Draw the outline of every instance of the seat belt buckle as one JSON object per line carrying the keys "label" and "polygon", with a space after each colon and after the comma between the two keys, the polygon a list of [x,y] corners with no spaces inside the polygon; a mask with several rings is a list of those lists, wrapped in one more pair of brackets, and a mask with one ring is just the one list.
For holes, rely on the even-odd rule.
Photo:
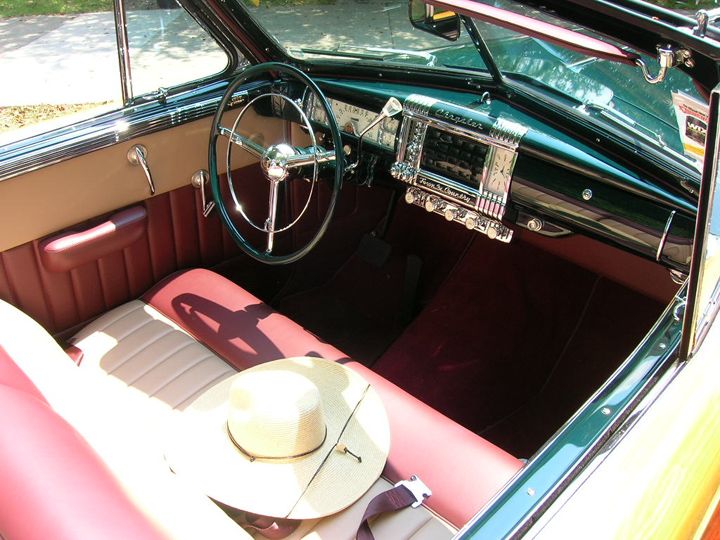
{"label": "seat belt buckle", "polygon": [[412,508],[416,508],[423,504],[424,501],[432,495],[432,491],[414,474],[409,480],[402,480],[396,483],[394,487],[404,486],[410,491],[416,500],[417,501],[411,504]]}

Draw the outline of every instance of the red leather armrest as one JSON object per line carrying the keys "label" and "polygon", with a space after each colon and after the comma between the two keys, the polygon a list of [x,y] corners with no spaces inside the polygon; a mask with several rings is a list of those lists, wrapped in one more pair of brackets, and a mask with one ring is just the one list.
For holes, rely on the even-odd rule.
{"label": "red leather armrest", "polygon": [[65,272],[102,257],[111,253],[117,252],[139,240],[145,234],[147,227],[147,212],[144,207],[136,206],[117,213],[112,216],[105,222],[85,231],[64,233],[40,242],[40,256],[45,268],[52,272]]}
{"label": "red leather armrest", "polygon": [[0,417],[0,510],[0,536],[7,539],[40,540],[82,540],[86,539],[121,540],[168,540],[166,536],[136,507],[101,459],[76,430],[45,403],[18,389],[0,385],[0,410],[5,411]]}

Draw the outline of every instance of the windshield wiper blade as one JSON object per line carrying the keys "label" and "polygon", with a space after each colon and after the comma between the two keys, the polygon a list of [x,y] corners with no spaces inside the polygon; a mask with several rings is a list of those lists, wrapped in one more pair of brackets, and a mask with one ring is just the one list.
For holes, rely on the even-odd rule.
{"label": "windshield wiper blade", "polygon": [[583,112],[588,113],[593,111],[606,119],[615,125],[619,125],[626,130],[645,140],[649,140],[665,148],[669,147],[660,134],[648,128],[612,107],[597,103],[587,102],[578,108]]}
{"label": "windshield wiper blade", "polygon": [[636,121],[614,108],[596,103],[586,102],[577,109],[586,114],[594,112],[613,125],[634,136],[654,145],[659,146],[662,150],[671,154],[676,158],[680,160],[694,168],[697,168],[697,162],[676,150],[671,146],[667,144],[661,135]]}
{"label": "windshield wiper blade", "polygon": [[394,58],[403,56],[420,58],[424,60],[428,66],[434,66],[437,62],[436,56],[431,53],[424,51],[416,51],[383,47],[362,47],[328,49],[322,49],[302,47],[291,49],[291,52],[296,51],[306,54],[330,56],[381,61],[385,61]]}
{"label": "windshield wiper blade", "polygon": [[340,57],[362,59],[377,60],[384,61],[385,56],[381,54],[372,54],[359,52],[338,50],[308,48],[302,47],[304,48],[294,48],[290,49],[291,53],[296,51],[305,54],[319,55]]}
{"label": "windshield wiper blade", "polygon": [[437,63],[437,58],[434,54],[424,51],[415,51],[382,47],[367,47],[367,51],[375,51],[383,53],[388,53],[392,56],[403,56],[418,57],[424,59],[427,63],[428,66],[435,66]]}

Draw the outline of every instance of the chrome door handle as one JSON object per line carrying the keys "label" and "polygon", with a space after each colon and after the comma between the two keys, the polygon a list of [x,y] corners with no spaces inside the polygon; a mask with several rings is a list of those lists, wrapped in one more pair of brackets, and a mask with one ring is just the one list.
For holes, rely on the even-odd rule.
{"label": "chrome door handle", "polygon": [[142,168],[145,174],[149,184],[151,196],[155,194],[156,190],[152,176],[146,160],[147,150],[143,145],[134,145],[128,150],[127,157],[128,161],[133,165],[140,165]]}

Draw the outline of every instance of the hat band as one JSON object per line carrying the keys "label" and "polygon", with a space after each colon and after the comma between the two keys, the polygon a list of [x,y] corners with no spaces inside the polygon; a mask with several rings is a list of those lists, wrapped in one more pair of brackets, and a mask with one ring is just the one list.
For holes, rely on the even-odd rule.
{"label": "hat band", "polygon": [[258,459],[263,460],[286,460],[300,458],[312,454],[323,446],[327,438],[327,426],[325,426],[325,432],[322,441],[317,446],[310,450],[299,454],[288,456],[265,456],[255,455],[249,452],[239,444],[232,434],[229,427],[229,423],[226,422],[226,428],[228,436],[235,447],[252,462]]}

